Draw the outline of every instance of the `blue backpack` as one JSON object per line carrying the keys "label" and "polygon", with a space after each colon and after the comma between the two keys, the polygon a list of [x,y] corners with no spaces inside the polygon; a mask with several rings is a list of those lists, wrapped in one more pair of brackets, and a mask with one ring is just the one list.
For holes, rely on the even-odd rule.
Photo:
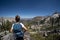
{"label": "blue backpack", "polygon": [[21,24],[19,22],[18,24],[14,24],[13,29],[13,33],[15,33],[15,36],[18,37],[23,37],[24,35],[23,29]]}

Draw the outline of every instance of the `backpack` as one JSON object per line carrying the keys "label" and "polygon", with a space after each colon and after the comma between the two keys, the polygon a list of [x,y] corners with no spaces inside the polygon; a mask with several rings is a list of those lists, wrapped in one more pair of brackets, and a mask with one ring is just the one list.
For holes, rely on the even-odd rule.
{"label": "backpack", "polygon": [[19,22],[18,24],[14,24],[13,29],[13,33],[14,33],[16,37],[23,37],[24,35],[23,29],[21,24]]}

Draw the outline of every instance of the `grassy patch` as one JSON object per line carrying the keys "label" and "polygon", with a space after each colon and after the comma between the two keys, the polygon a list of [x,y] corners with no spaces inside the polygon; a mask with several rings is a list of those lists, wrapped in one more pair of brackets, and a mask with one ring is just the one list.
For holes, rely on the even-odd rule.
{"label": "grassy patch", "polygon": [[44,40],[44,39],[41,35],[37,33],[38,34],[32,34],[30,35],[32,39],[33,40]]}

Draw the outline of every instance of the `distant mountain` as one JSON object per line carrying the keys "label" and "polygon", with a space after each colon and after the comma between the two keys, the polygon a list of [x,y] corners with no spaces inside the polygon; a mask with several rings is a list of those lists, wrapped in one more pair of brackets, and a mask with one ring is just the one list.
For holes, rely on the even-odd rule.
{"label": "distant mountain", "polygon": [[[55,12],[53,15],[49,16],[38,16],[31,18],[21,18],[21,20],[26,22],[27,21],[38,21],[45,20],[45,22],[48,22],[50,19],[50,17],[56,18],[57,17],[60,15],[60,12]],[[16,20],[12,17],[0,17],[0,21],[1,23],[4,19],[4,21],[9,20],[11,22]],[[3,20],[2,21],[2,19],[3,19]]]}
{"label": "distant mountain", "polygon": [[9,20],[10,22],[15,21],[15,19],[11,17],[0,17],[0,22]]}
{"label": "distant mountain", "polygon": [[21,20],[32,20],[32,18],[21,18]]}
{"label": "distant mountain", "polygon": [[59,17],[60,13],[60,12],[56,12],[54,13],[50,16],[47,16],[45,20],[45,23],[49,22],[51,18],[57,19],[55,18]]}
{"label": "distant mountain", "polygon": [[32,19],[34,21],[39,21],[44,19],[46,17],[42,16],[37,16]]}

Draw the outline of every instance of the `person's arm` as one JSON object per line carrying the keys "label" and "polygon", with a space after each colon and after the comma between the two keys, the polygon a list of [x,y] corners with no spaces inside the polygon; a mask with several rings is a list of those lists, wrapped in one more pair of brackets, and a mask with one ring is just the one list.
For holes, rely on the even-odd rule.
{"label": "person's arm", "polygon": [[27,29],[24,25],[23,29],[26,31],[27,31]]}
{"label": "person's arm", "polygon": [[12,32],[12,28],[11,27],[10,32]]}
{"label": "person's arm", "polygon": [[13,24],[10,30],[10,32],[13,32],[13,28],[14,24]]}
{"label": "person's arm", "polygon": [[21,23],[23,30],[24,28],[24,32],[26,32],[28,30],[21,22],[20,25]]}

